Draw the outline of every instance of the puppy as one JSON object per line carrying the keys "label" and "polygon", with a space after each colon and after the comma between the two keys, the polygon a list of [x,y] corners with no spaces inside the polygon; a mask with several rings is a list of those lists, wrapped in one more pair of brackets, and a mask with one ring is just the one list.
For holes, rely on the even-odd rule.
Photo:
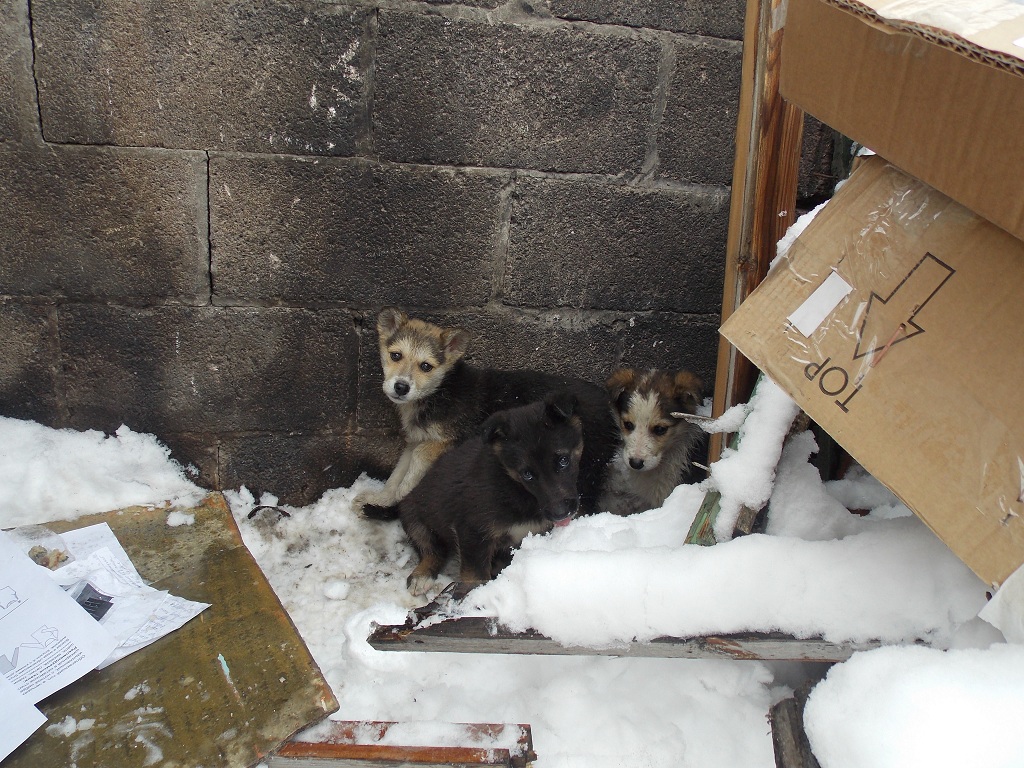
{"label": "puppy", "polygon": [[469,333],[457,328],[445,328],[407,316],[397,309],[387,308],[379,313],[377,324],[384,393],[397,406],[407,447],[381,490],[361,495],[354,500],[365,516],[377,519],[394,519],[399,515],[395,505],[413,489],[436,459],[454,445],[476,431],[485,418],[494,412],[539,400],[553,391],[564,389],[575,395],[584,434],[584,447],[579,478],[582,504],[587,511],[594,511],[607,469],[618,442],[618,427],[604,389],[582,380],[529,370],[502,370],[474,367],[462,360],[469,343]]}
{"label": "puppy", "polygon": [[577,482],[584,446],[583,423],[578,412],[579,402],[570,391],[561,391],[547,396],[545,400],[495,413],[486,420],[478,433],[439,458],[399,505],[401,523],[421,559],[406,581],[414,595],[426,594],[450,557],[457,556],[460,562],[459,580],[467,587],[492,579],[510,560],[510,552],[529,533],[539,533],[568,523],[580,508]]}
{"label": "puppy", "polygon": [[607,389],[618,417],[621,434],[621,446],[615,456],[599,506],[601,510],[623,515],[660,507],[669,494],[681,481],[683,473],[689,469],[691,455],[703,432],[695,425],[672,416],[672,412],[694,414],[701,398],[702,382],[695,374],[685,370],[672,373],[660,370],[636,371],[632,369],[618,369],[607,380]]}

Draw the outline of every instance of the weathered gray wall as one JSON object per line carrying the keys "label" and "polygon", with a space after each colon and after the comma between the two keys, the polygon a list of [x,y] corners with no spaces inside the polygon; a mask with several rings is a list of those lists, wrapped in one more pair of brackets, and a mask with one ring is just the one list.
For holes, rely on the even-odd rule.
{"label": "weathered gray wall", "polygon": [[493,365],[551,368],[600,381],[618,364],[691,367],[712,385],[740,73],[743,0],[468,0],[463,4],[385,0],[349,4],[219,0],[140,4],[123,0],[31,0],[0,0],[0,347],[0,413],[49,425],[114,430],[121,424],[156,435],[209,486],[273,491],[299,504],[393,460],[399,442],[394,414],[381,393],[373,318],[384,304],[473,331],[473,359]]}

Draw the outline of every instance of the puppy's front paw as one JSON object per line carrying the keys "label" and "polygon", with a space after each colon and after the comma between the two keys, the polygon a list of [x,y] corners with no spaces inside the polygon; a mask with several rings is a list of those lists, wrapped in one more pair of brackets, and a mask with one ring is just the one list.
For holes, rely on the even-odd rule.
{"label": "puppy's front paw", "polygon": [[352,503],[353,509],[359,513],[367,505],[381,505],[380,493],[375,491],[365,491],[356,495]]}
{"label": "puppy's front paw", "polygon": [[429,575],[414,573],[407,578],[407,586],[410,593],[415,596],[422,596],[427,594],[435,584],[435,578]]}

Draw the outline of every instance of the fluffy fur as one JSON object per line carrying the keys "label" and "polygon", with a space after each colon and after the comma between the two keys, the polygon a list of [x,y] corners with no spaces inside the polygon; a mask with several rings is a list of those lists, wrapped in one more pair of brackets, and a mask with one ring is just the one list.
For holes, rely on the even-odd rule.
{"label": "fluffy fur", "polygon": [[673,373],[660,370],[636,371],[632,369],[618,369],[607,380],[607,389],[617,414],[621,435],[621,444],[611,467],[599,508],[622,516],[659,507],[680,481],[684,472],[689,469],[691,455],[703,434],[697,426],[672,416],[672,412],[694,414],[701,397],[702,383],[696,375],[684,370]]}
{"label": "fluffy fur", "polygon": [[593,512],[618,440],[618,428],[605,391],[597,385],[577,379],[529,370],[501,370],[473,367],[463,359],[470,335],[462,329],[442,327],[412,318],[394,308],[381,310],[377,323],[384,392],[398,409],[407,446],[381,491],[362,495],[355,500],[366,516],[378,519],[394,519],[399,514],[395,505],[415,487],[430,466],[453,445],[471,435],[489,415],[498,411],[536,401],[557,390],[566,390],[576,397],[578,415],[583,425],[584,447],[580,462],[579,487],[583,509]]}
{"label": "fluffy fur", "polygon": [[565,391],[549,395],[546,400],[495,413],[486,420],[479,435],[473,436],[438,459],[411,492],[399,503],[401,521],[421,560],[406,581],[412,594],[422,595],[428,591],[450,557],[458,556],[460,564],[459,579],[466,587],[489,580],[508,563],[510,552],[529,532],[540,532],[567,522],[579,509],[577,483],[584,440],[576,397]]}

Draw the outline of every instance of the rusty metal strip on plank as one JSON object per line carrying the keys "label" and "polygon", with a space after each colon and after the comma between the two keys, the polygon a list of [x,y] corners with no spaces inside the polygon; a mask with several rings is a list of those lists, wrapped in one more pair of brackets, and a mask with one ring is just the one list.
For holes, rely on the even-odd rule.
{"label": "rusty metal strip on plank", "polygon": [[400,745],[381,743],[397,723],[374,721],[345,721],[330,723],[328,728],[318,727],[314,736],[306,737],[300,734],[281,747],[266,761],[269,768],[298,768],[306,766],[337,766],[344,768],[351,766],[408,766],[418,768],[432,766],[506,766],[510,768],[525,768],[536,759],[529,725],[513,725],[474,723],[460,724],[471,739],[483,742],[500,739],[509,727],[517,730],[515,747]]}

